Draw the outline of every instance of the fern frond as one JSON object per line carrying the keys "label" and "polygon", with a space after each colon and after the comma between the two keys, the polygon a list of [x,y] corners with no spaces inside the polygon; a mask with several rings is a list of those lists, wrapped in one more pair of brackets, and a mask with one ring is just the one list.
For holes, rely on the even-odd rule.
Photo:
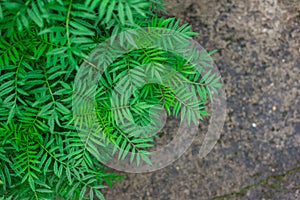
{"label": "fern frond", "polygon": [[124,160],[128,158],[130,163],[138,164],[145,162],[151,165],[151,152],[156,134],[163,126],[162,113],[165,109],[168,115],[180,116],[182,120],[186,119],[190,123],[195,123],[207,113],[204,104],[213,93],[217,93],[220,86],[220,78],[211,70],[213,65],[211,57],[213,52],[199,51],[194,48],[186,48],[190,43],[190,38],[195,35],[188,24],[181,25],[175,18],[158,18],[157,12],[163,11],[163,2],[159,0],[142,1],[138,0],[87,0],[83,2],[76,0],[23,0],[11,1],[5,0],[0,2],[0,157],[0,199],[83,199],[104,198],[100,190],[120,178],[114,174],[108,174],[102,164],[113,158]]}

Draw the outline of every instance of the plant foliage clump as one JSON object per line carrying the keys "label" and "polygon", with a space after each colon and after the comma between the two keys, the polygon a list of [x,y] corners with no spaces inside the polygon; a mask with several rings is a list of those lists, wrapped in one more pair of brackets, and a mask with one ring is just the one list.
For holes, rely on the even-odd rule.
{"label": "plant foliage clump", "polygon": [[[163,10],[163,2],[159,0],[151,0],[147,1],[135,0],[126,1],[122,0],[25,0],[2,0],[0,4],[0,150],[0,199],[92,199],[97,198],[104,199],[101,189],[112,185],[112,181],[121,178],[113,174],[107,173],[96,157],[97,151],[91,144],[90,137],[81,138],[77,131],[72,110],[72,96],[74,92],[74,80],[81,64],[87,61],[87,55],[102,42],[124,31],[142,27],[154,27],[181,32],[187,39],[195,35],[187,24],[181,25],[173,18],[163,19],[155,14]],[[204,104],[213,91],[220,87],[219,78],[210,72],[201,77],[202,68],[210,66],[210,53],[203,52],[199,57],[203,66],[195,66],[182,57],[158,48],[136,49],[112,61],[109,52],[101,60],[109,63],[99,82],[94,99],[99,126],[103,134],[119,151],[118,158],[123,159],[132,151],[131,162],[135,160],[137,165],[141,161],[150,163],[148,148],[153,146],[155,135],[147,134],[140,140],[139,136],[147,129],[131,130],[124,121],[121,126],[115,121],[129,120],[143,127],[149,125],[152,106],[160,103],[168,114],[187,118],[189,123],[197,121],[207,114]],[[153,78],[171,82],[176,79],[176,75],[163,76],[167,69],[163,66],[169,66],[183,77],[183,81],[192,85],[191,91],[180,87],[176,90],[161,84],[153,83],[141,86],[145,74],[138,66],[151,64],[151,69],[146,69]],[[127,105],[120,102],[113,106],[111,100],[116,85],[121,83],[123,75],[129,73],[133,83],[137,86]],[[121,40],[126,43],[133,42],[131,37],[121,34]],[[134,88],[124,82],[124,94]],[[187,103],[188,100],[196,96],[200,98]]]}

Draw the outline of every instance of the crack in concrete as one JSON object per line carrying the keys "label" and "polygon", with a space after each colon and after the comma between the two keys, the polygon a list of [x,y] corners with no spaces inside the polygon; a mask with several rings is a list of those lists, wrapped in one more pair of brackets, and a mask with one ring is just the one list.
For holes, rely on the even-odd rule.
{"label": "crack in concrete", "polygon": [[[272,175],[261,181],[260,182],[249,185],[241,189],[240,191],[234,192],[227,194],[222,195],[211,198],[209,200],[221,199],[225,199],[235,197],[240,197],[244,195],[245,195],[246,192],[255,187],[264,185],[268,185],[271,180],[275,180],[276,182],[277,183],[281,181],[284,178],[289,175],[298,171],[300,171],[300,166],[297,167],[292,169],[291,169],[282,174],[278,175]],[[274,183],[272,184],[269,185],[271,186],[275,185]]]}

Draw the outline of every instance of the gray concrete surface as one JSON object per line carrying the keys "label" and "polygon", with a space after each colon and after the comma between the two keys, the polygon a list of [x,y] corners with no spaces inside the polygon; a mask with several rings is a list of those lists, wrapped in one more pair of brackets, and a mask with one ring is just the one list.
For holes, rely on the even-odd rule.
{"label": "gray concrete surface", "polygon": [[[275,0],[248,1],[244,0],[191,0],[184,1],[168,0],[167,10],[170,16],[176,16],[193,25],[193,30],[200,33],[196,40],[208,50],[216,49],[220,51],[213,56],[223,78],[227,99],[227,116],[222,135],[212,152],[204,159],[199,159],[196,153],[200,148],[202,140],[201,136],[208,124],[207,118],[202,124],[199,135],[187,152],[178,160],[171,165],[163,169],[152,173],[140,174],[125,174],[124,181],[115,184],[113,188],[104,190],[105,197],[109,200],[157,199],[161,200],[244,199],[300,199],[300,87],[299,83],[300,73],[300,4],[298,0],[291,1]],[[165,129],[169,131],[161,138],[167,140],[168,135],[172,134],[172,130]],[[169,127],[173,125],[177,121],[171,121]]]}

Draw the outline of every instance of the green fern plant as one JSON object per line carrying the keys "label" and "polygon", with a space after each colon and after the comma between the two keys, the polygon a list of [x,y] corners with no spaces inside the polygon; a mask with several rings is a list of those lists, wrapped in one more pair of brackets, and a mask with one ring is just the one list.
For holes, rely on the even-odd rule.
{"label": "green fern plant", "polygon": [[[186,24],[181,26],[174,18],[159,18],[156,14],[162,11],[164,2],[160,0],[132,0],[128,1],[120,0],[25,0],[2,0],[0,4],[0,150],[0,199],[87,199],[105,199],[101,191],[106,185],[111,186],[113,181],[121,179],[120,176],[105,172],[105,167],[100,163],[96,145],[102,145],[102,141],[97,139],[97,135],[81,137],[75,127],[80,123],[75,121],[72,110],[74,89],[74,81],[79,68],[87,59],[92,50],[104,41],[126,30],[142,27],[154,27],[178,31],[188,39],[195,35]],[[107,141],[113,143],[114,151],[119,150],[118,158],[123,159],[132,151],[130,160],[138,165],[141,161],[152,164],[148,157],[150,148],[154,145],[155,134],[145,134],[145,129],[131,129],[130,122],[147,127],[150,123],[151,108],[156,104],[161,104],[168,114],[187,118],[190,123],[195,122],[207,114],[204,104],[211,95],[212,90],[216,92],[221,85],[218,77],[211,73],[201,76],[201,68],[209,66],[211,52],[198,55],[203,66],[194,66],[187,60],[173,53],[157,48],[148,48],[135,50],[125,54],[112,61],[109,53],[102,55],[101,64],[110,63],[100,79],[94,98],[98,126]],[[172,84],[176,78],[176,74],[169,73],[165,76],[167,69],[163,66],[169,66],[184,77],[184,81],[192,85],[193,89],[189,90],[178,87],[176,91],[156,82],[140,86],[146,73],[139,69],[139,65],[155,64],[155,68],[148,69],[150,74],[158,80],[164,80]],[[129,70],[132,85],[124,86],[122,92],[130,101],[126,106],[120,102],[113,106],[111,100],[116,85]],[[123,35],[123,42],[132,42],[132,38]],[[127,93],[136,87],[133,96],[128,97]],[[201,98],[185,104],[188,100],[196,96]],[[159,116],[154,114],[155,123],[160,124]],[[124,121],[121,125],[115,122],[120,121]],[[149,131],[156,133],[154,129]]]}

